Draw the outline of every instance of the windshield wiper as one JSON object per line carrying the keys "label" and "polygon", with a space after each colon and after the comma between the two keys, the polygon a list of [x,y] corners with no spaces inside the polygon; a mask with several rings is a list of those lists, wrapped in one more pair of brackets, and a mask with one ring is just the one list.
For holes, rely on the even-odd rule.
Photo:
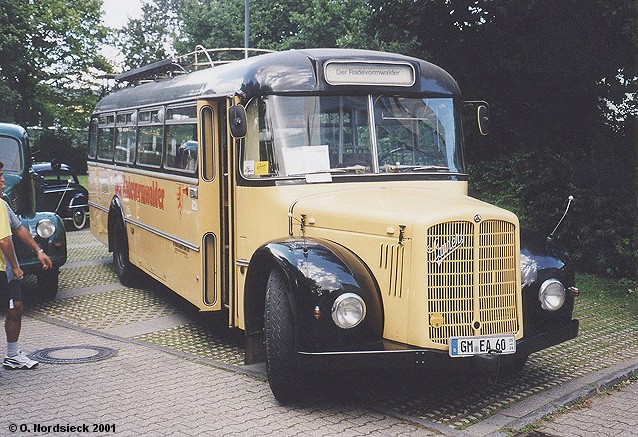
{"label": "windshield wiper", "polygon": [[302,176],[310,174],[335,173],[344,173],[352,171],[359,173],[366,171],[368,167],[360,165],[355,165],[353,166],[344,167],[338,168],[333,168],[322,170],[310,171],[301,173],[297,173],[288,175],[289,176]]}
{"label": "windshield wiper", "polygon": [[427,166],[416,166],[411,170],[416,171],[430,170],[439,171],[449,171],[449,167],[443,166],[429,165]]}
{"label": "windshield wiper", "polygon": [[381,167],[387,172],[394,172],[417,171],[449,171],[449,168],[444,166],[438,166],[430,165],[426,166],[422,165],[411,165],[391,164],[387,164]]}

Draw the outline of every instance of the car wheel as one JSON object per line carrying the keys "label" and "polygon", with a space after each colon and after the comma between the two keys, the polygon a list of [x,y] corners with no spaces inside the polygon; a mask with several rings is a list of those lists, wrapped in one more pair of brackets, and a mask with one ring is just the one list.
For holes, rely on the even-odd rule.
{"label": "car wheel", "polygon": [[54,299],[59,289],[59,267],[53,267],[49,269],[41,271],[37,275],[37,290],[39,294],[47,299]]}
{"label": "car wheel", "polygon": [[86,224],[87,220],[87,212],[85,208],[74,208],[72,215],[72,225],[75,230],[80,230],[84,228]]}
{"label": "car wheel", "polygon": [[297,352],[295,344],[295,332],[292,311],[287,292],[287,286],[282,273],[278,270],[272,270],[267,285],[265,305],[264,323],[266,354],[266,363],[269,385],[276,399],[282,403],[287,403],[302,397],[302,388],[303,375],[297,364]]}
{"label": "car wheel", "polygon": [[128,253],[128,243],[126,227],[122,221],[118,220],[114,230],[115,234],[113,237],[114,248],[113,249],[113,261],[117,276],[123,285],[131,285],[133,281],[134,271],[134,266],[130,263]]}

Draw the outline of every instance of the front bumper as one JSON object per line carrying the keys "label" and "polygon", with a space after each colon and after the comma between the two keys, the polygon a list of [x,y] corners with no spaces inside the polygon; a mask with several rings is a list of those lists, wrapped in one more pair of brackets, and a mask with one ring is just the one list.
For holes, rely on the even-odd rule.
{"label": "front bumper", "polygon": [[569,323],[530,337],[524,337],[517,341],[516,353],[507,355],[479,355],[471,357],[457,358],[450,357],[447,351],[427,349],[415,349],[408,346],[386,341],[377,342],[371,345],[365,350],[325,352],[298,352],[299,366],[304,369],[331,369],[348,368],[357,369],[418,367],[435,370],[440,370],[453,368],[464,369],[496,369],[500,365],[506,365],[530,354],[574,338],[578,335],[579,320],[571,320]]}

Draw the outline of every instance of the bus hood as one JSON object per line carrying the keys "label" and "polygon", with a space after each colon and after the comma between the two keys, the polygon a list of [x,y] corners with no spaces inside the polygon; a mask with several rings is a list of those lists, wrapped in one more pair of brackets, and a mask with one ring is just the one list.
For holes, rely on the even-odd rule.
{"label": "bus hood", "polygon": [[478,221],[489,218],[518,223],[516,216],[510,212],[457,192],[433,188],[395,187],[366,187],[340,190],[303,197],[296,200],[290,207],[292,215],[292,229],[298,230],[298,220],[305,220],[306,230],[310,233],[312,228],[361,233],[380,236],[398,236],[400,227],[405,227],[404,238],[412,238],[415,228],[448,221]]}

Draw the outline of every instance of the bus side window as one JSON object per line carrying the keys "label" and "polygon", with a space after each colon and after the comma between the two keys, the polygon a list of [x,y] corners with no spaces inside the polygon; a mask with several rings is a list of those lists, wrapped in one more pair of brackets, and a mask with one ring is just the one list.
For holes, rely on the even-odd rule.
{"label": "bus side window", "polygon": [[147,111],[139,112],[137,163],[155,167],[160,167],[162,161],[163,135],[163,125],[161,124],[162,118],[158,109]]}
{"label": "bus side window", "polygon": [[135,118],[134,113],[127,113],[123,114],[118,114],[117,117],[115,145],[115,161],[123,163],[132,164],[135,160],[136,137],[135,126]]}
{"label": "bus side window", "polygon": [[91,120],[89,128],[89,141],[88,158],[95,158],[97,154],[97,146],[98,124],[98,119],[94,117]]}
{"label": "bus side window", "polygon": [[173,169],[190,173],[195,173],[198,165],[197,156],[198,152],[197,131],[197,114],[195,105],[170,107],[166,110],[166,132],[165,157],[164,166],[169,169]]}
{"label": "bus side window", "polygon": [[99,123],[97,141],[97,159],[111,161],[113,158],[113,152],[115,128],[114,125],[115,119],[113,115],[99,117]]}

